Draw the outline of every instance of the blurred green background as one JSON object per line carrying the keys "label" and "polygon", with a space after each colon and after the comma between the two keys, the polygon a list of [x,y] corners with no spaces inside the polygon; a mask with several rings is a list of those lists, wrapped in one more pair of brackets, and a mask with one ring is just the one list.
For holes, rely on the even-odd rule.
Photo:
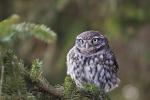
{"label": "blurred green background", "polygon": [[[64,78],[66,74],[66,55],[67,53],[74,43],[76,35],[84,31],[91,30],[96,30],[101,32],[108,37],[111,47],[116,55],[117,60],[120,68],[119,74],[121,81],[120,87],[116,89],[110,93],[112,100],[150,100],[150,0],[0,0],[0,21],[2,21],[7,18],[8,18],[14,14],[17,14],[20,21],[30,22],[38,24],[43,24],[47,26],[57,34],[57,42],[47,42],[43,41],[33,38],[29,38],[18,40],[16,40],[12,46],[18,56],[25,60],[26,65],[30,65],[34,58],[40,58],[44,63],[43,69],[48,80],[53,84],[59,84],[63,83]],[[5,47],[9,47],[7,43],[2,45]],[[1,51],[4,49],[0,49]]]}

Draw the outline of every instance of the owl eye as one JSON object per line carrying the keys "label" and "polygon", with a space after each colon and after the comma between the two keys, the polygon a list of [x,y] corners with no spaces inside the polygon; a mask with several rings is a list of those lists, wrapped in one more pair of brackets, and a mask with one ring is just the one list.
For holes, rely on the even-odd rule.
{"label": "owl eye", "polygon": [[84,42],[82,39],[78,39],[78,42],[82,45]]}
{"label": "owl eye", "polygon": [[93,38],[92,40],[92,44],[97,44],[98,43],[100,39],[98,38]]}

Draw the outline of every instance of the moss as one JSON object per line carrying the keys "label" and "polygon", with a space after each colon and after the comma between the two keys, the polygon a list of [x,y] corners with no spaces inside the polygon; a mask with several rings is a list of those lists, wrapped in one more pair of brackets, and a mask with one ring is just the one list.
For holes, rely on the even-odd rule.
{"label": "moss", "polygon": [[74,82],[71,78],[70,76],[66,76],[64,83],[64,99],[67,100],[65,99],[70,100],[79,100],[80,96],[80,95],[77,88],[76,89],[76,84]]}
{"label": "moss", "polygon": [[99,95],[100,94],[100,90],[102,90],[96,86],[92,84],[87,83],[87,84],[84,85],[84,88],[86,92],[92,95]]}
{"label": "moss", "polygon": [[96,100],[100,100],[98,99],[103,100],[111,100],[108,94],[105,93],[104,90],[98,87],[93,84],[90,84],[88,83],[84,85],[84,91],[86,92],[85,96],[86,94],[90,99],[94,100],[92,99]]}
{"label": "moss", "polygon": [[[98,87],[92,84],[86,83],[88,84],[84,84],[84,89],[80,89],[76,87],[76,85],[73,80],[72,80],[70,76],[66,76],[64,84],[64,99],[67,100],[100,100],[98,99],[103,100],[110,100],[109,96],[101,89]],[[102,98],[104,99],[99,99]]]}
{"label": "moss", "polygon": [[102,96],[104,92],[102,92],[102,90],[94,85],[92,84],[86,84],[84,85],[84,89],[80,89],[76,87],[76,85],[73,80],[72,80],[70,76],[66,76],[64,84],[64,99],[67,100],[99,100],[99,98],[102,93]]}

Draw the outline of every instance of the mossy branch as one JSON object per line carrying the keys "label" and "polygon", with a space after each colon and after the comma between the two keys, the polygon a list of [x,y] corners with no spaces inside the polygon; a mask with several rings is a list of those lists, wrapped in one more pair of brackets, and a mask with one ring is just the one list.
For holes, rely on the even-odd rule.
{"label": "mossy branch", "polygon": [[74,82],[71,78],[70,76],[66,76],[64,84],[64,99],[67,100],[65,99],[70,100],[110,100],[109,96],[102,90],[94,85],[92,84],[86,84],[84,85],[84,89],[81,89],[77,88]]}
{"label": "mossy branch", "polygon": [[50,94],[51,95],[58,96],[59,97],[63,96],[63,87],[61,86],[54,86],[50,85],[48,81],[43,77],[43,73],[41,67],[42,67],[42,63],[39,59],[35,59],[37,60],[34,60],[32,64],[32,68],[30,74],[31,75],[26,77],[31,80],[29,81],[35,84],[32,85],[35,85],[41,89],[41,90],[46,92]]}
{"label": "mossy branch", "polygon": [[1,69],[1,77],[4,76],[4,78],[1,78],[2,83],[0,84],[2,88],[2,92],[0,95],[1,98],[4,97],[8,99],[7,97],[12,98],[14,97],[28,99],[29,98],[32,100],[33,98],[36,99],[46,99],[51,100],[51,99],[77,100],[111,100],[109,99],[108,99],[106,94],[101,90],[93,85],[89,84],[85,84],[85,86],[84,90],[78,89],[75,84],[73,80],[69,77],[71,76],[66,76],[63,86],[54,86],[50,85],[43,75],[42,68],[41,70],[42,64],[42,62],[41,61],[37,59],[33,61],[31,70],[30,71],[26,69],[25,68],[22,60],[18,59],[18,57],[14,55],[14,53],[10,50],[9,50],[1,56],[2,63],[4,67],[5,68]]}

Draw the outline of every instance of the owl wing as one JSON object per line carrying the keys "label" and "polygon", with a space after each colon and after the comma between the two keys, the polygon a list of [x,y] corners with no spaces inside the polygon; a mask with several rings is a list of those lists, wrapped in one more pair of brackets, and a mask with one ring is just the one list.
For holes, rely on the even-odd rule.
{"label": "owl wing", "polygon": [[114,53],[110,50],[107,50],[104,57],[105,60],[105,64],[111,67],[114,67],[112,69],[117,73],[119,68],[118,65],[118,64],[115,57]]}
{"label": "owl wing", "polygon": [[74,49],[73,47],[72,50],[71,48],[67,55],[67,63],[66,61],[67,67],[67,75],[70,75],[73,69],[72,70],[73,66],[72,68],[73,63],[73,59],[71,59],[75,56]]}
{"label": "owl wing", "polygon": [[118,73],[117,73],[119,68],[114,54],[111,50],[106,50],[105,54],[104,55],[104,62],[107,67],[106,71],[107,70],[106,72],[109,72],[105,74],[107,76],[105,77],[107,81],[105,84],[105,87],[104,88],[105,92],[108,92],[112,90],[117,87],[118,87],[119,83],[120,83],[120,79],[118,77]]}

